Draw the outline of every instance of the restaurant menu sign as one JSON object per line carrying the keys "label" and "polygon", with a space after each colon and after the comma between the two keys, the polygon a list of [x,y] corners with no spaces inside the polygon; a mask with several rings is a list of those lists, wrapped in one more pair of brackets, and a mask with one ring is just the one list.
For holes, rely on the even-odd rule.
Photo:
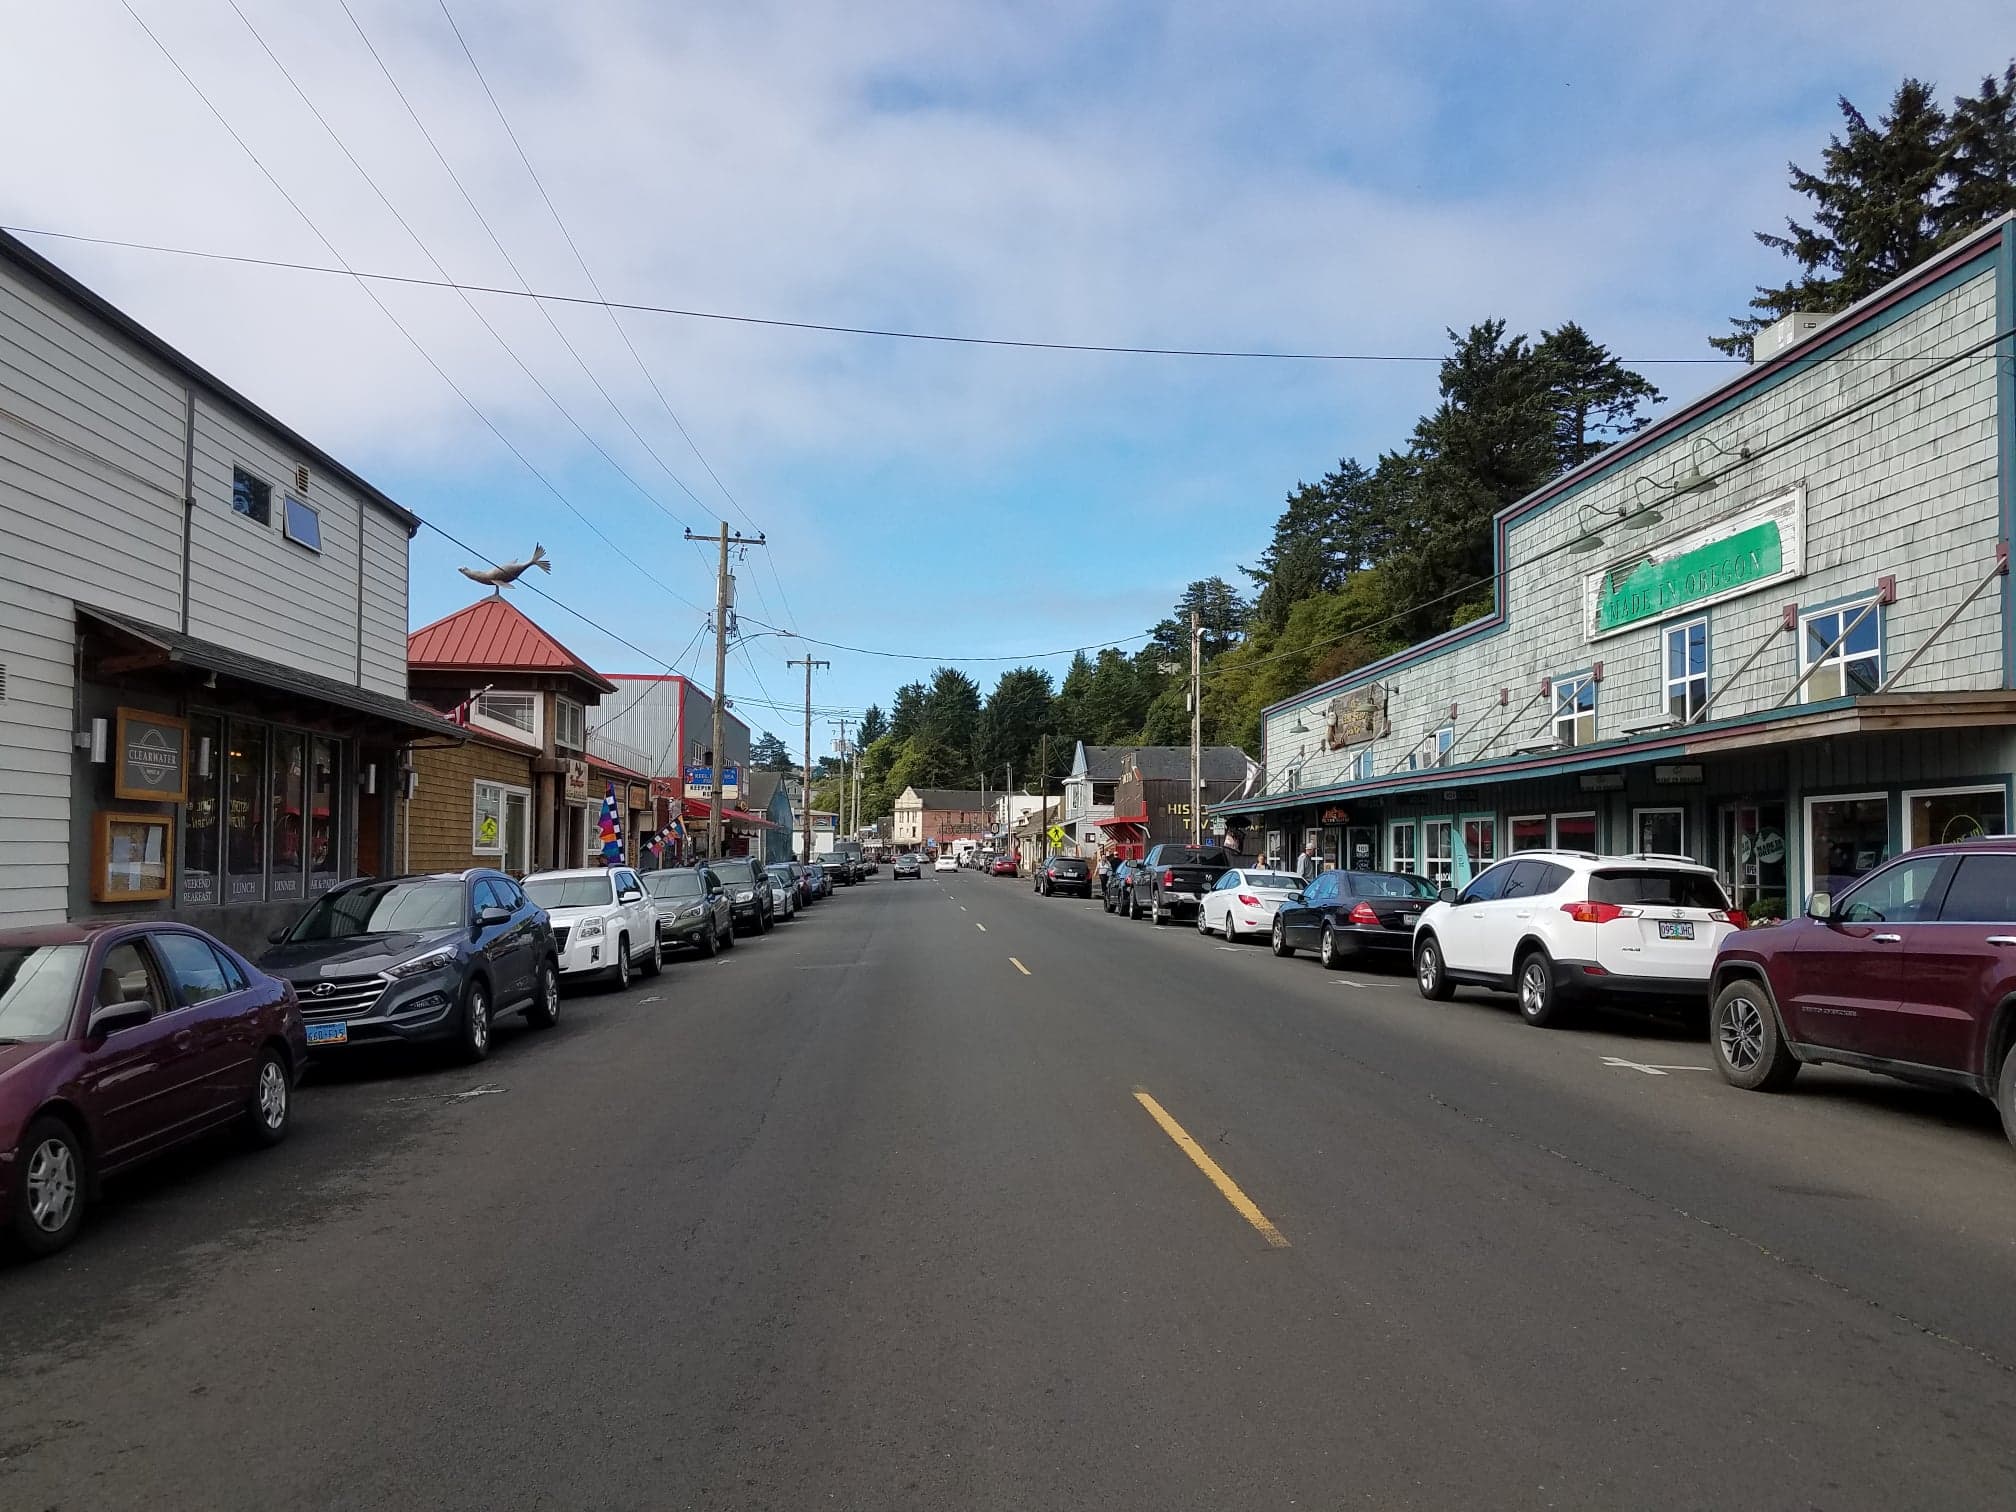
{"label": "restaurant menu sign", "polygon": [[186,724],[180,718],[121,707],[117,712],[117,750],[115,772],[115,795],[117,799],[182,803],[187,797]]}
{"label": "restaurant menu sign", "polygon": [[1595,640],[1684,611],[1700,608],[1800,576],[1803,571],[1804,489],[1796,486],[1742,512],[1606,566],[1584,579],[1584,617],[1586,638]]}

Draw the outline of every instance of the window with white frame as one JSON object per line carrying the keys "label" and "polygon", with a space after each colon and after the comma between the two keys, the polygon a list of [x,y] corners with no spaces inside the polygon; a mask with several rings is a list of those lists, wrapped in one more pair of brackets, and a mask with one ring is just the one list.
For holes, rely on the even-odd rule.
{"label": "window with white frame", "polygon": [[1509,821],[1511,852],[1548,848],[1548,821],[1545,815],[1514,815]]}
{"label": "window with white frame", "polygon": [[1409,821],[1391,824],[1389,832],[1389,859],[1390,869],[1399,872],[1415,872],[1417,863],[1416,838],[1416,825]]}
{"label": "window with white frame", "polygon": [[1686,855],[1685,809],[1680,807],[1635,808],[1633,815],[1635,850],[1642,854]]}
{"label": "window with white frame", "polygon": [[1551,819],[1553,848],[1581,852],[1593,852],[1597,850],[1597,822],[1595,812],[1556,814]]}
{"label": "window with white frame", "polygon": [[1576,746],[1592,742],[1596,735],[1597,682],[1590,672],[1554,680],[1553,686],[1553,715],[1555,743],[1562,746]]}
{"label": "window with white frame", "polygon": [[1669,626],[1663,631],[1665,671],[1664,681],[1665,707],[1671,718],[1682,723],[1692,720],[1706,703],[1709,695],[1707,620],[1703,618]]}
{"label": "window with white frame", "polygon": [[1374,753],[1371,747],[1367,746],[1353,760],[1351,771],[1352,780],[1362,781],[1371,780],[1375,774]]}
{"label": "window with white frame", "polygon": [[537,739],[539,733],[538,696],[532,693],[491,691],[481,694],[475,701],[472,711],[473,718]]}
{"label": "window with white frame", "polygon": [[1487,816],[1472,816],[1463,818],[1461,831],[1464,848],[1473,875],[1492,864],[1497,858],[1497,826],[1495,818]]}
{"label": "window with white frame", "polygon": [[1879,602],[1874,598],[1800,616],[1801,673],[1814,669],[1802,688],[1802,701],[1816,701],[1873,693],[1881,681],[1881,627]]}
{"label": "window with white frame", "polygon": [[556,699],[555,742],[557,747],[573,750],[582,750],[585,745],[585,717],[583,705],[563,697]]}
{"label": "window with white frame", "polygon": [[1454,744],[1455,736],[1454,726],[1445,726],[1424,736],[1417,750],[1415,766],[1430,769],[1444,765]]}
{"label": "window with white frame", "polygon": [[1449,820],[1427,820],[1422,822],[1422,874],[1438,886],[1452,885],[1454,872],[1453,826]]}

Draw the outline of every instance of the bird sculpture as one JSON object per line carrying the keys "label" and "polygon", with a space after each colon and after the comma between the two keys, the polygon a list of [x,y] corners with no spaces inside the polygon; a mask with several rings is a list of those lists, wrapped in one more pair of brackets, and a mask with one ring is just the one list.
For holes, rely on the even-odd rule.
{"label": "bird sculpture", "polygon": [[551,568],[541,545],[536,543],[532,557],[524,561],[504,564],[478,570],[463,567],[458,570],[471,580],[491,586],[500,596],[504,587],[511,585],[528,569],[537,566],[540,570],[550,572]]}

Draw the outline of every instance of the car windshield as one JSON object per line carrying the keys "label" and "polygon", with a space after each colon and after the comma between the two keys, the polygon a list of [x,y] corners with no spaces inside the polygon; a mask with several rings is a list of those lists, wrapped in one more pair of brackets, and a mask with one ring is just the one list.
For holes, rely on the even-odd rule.
{"label": "car windshield", "polygon": [[1400,873],[1348,873],[1339,889],[1344,895],[1359,898],[1409,898],[1432,899],[1439,895],[1436,886],[1426,878]]}
{"label": "car windshield", "polygon": [[729,885],[741,884],[746,885],[751,884],[756,880],[753,864],[746,860],[729,860],[713,863],[712,869],[722,882]]}
{"label": "car windshield", "polygon": [[643,879],[652,895],[658,898],[698,897],[704,895],[704,887],[698,874],[691,871],[678,870],[649,873]]}
{"label": "car windshield", "polygon": [[293,943],[456,928],[468,922],[463,881],[436,878],[421,880],[392,880],[368,883],[326,894],[296,922],[286,939]]}
{"label": "car windshield", "polygon": [[1600,870],[1589,877],[1589,901],[1624,905],[1666,905],[1714,910],[1724,909],[1729,905],[1719,883],[1712,874],[1689,871],[1657,869]]}
{"label": "car windshield", "polygon": [[533,902],[546,909],[598,907],[611,903],[613,896],[609,877],[599,874],[590,876],[555,876],[530,878],[524,884],[524,890]]}
{"label": "car windshield", "polygon": [[0,1043],[52,1041],[61,1038],[68,1027],[87,947],[79,943],[38,946],[0,946]]}
{"label": "car windshield", "polygon": [[1247,872],[1242,874],[1243,885],[1260,889],[1282,889],[1290,891],[1300,890],[1303,880],[1294,874],[1273,872]]}
{"label": "car windshield", "polygon": [[777,865],[768,868],[768,874],[775,880],[792,883],[795,879],[794,874],[788,866]]}

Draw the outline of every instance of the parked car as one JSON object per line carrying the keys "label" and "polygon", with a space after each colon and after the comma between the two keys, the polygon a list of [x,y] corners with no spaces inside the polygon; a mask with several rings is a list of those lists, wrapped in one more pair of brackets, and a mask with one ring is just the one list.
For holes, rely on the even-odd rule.
{"label": "parked car", "polygon": [[959,861],[956,857],[948,853],[940,853],[933,862],[933,873],[954,872],[959,871]]}
{"label": "parked car", "polygon": [[793,876],[797,892],[797,900],[801,908],[810,905],[818,896],[811,867],[805,862],[794,860],[788,863]]}
{"label": "parked car", "polygon": [[558,948],[545,910],[504,873],[480,867],[460,872],[356,880],[326,892],[288,928],[277,932],[260,962],[262,969],[290,983],[299,999],[308,1049],[319,1055],[347,1046],[453,1041],[463,1059],[477,1061],[489,1054],[496,1016],[520,1010],[534,1027],[552,1027],[560,1016]]}
{"label": "parked car", "polygon": [[599,977],[627,990],[636,967],[655,977],[662,969],[662,953],[658,942],[656,905],[635,871],[622,867],[594,867],[533,874],[523,884],[526,895],[549,914],[561,978]]}
{"label": "parked car", "polygon": [[1006,854],[996,856],[989,865],[989,872],[991,876],[1012,878],[1018,876],[1018,868],[1014,859]]}
{"label": "parked car", "polygon": [[823,864],[817,860],[806,863],[808,887],[814,899],[830,897],[833,891],[833,881]]}
{"label": "parked car", "polygon": [[1310,880],[1298,896],[1282,905],[1273,917],[1269,943],[1277,956],[1292,956],[1298,948],[1315,950],[1323,966],[1334,969],[1365,955],[1380,955],[1406,962],[1414,944],[1415,927],[1428,907],[1438,900],[1438,889],[1426,878],[1402,872],[1330,870]]}
{"label": "parked car", "polygon": [[1201,897],[1197,913],[1197,930],[1203,934],[1222,933],[1228,942],[1235,942],[1242,934],[1268,934],[1274,925],[1276,910],[1301,895],[1302,879],[1292,873],[1261,869],[1232,869],[1221,874],[1210,890]]}
{"label": "parked car", "polygon": [[745,933],[764,934],[771,928],[775,920],[776,906],[770,878],[759,864],[749,858],[730,858],[710,863],[708,868],[728,892],[735,927]]}
{"label": "parked car", "polygon": [[1730,904],[1713,870],[1681,858],[1647,855],[1599,857],[1584,852],[1526,851],[1486,868],[1459,893],[1447,888],[1426,908],[1414,932],[1413,951],[1417,982],[1423,997],[1445,1001],[1459,983],[1515,992],[1525,1020],[1539,1026],[1559,1026],[1581,1000],[1634,998],[1705,1002],[1717,949],[1725,938],[1747,923]]}
{"label": "parked car", "polygon": [[859,879],[856,872],[854,863],[843,853],[831,853],[821,859],[830,880],[835,886],[854,886]]}
{"label": "parked car", "polygon": [[1232,858],[1223,849],[1165,842],[1151,848],[1131,881],[1129,917],[1139,919],[1145,912],[1157,927],[1168,921],[1196,917],[1201,898],[1232,865]]}
{"label": "parked car", "polygon": [[702,867],[663,869],[642,874],[642,879],[653,901],[657,916],[656,930],[660,948],[692,948],[708,958],[735,944],[731,906],[725,888]]}
{"label": "parked car", "polygon": [[897,857],[892,866],[892,880],[920,880],[922,868],[921,858],[914,854],[906,854]]}
{"label": "parked car", "polygon": [[2008,1136],[2016,1142],[2016,859],[2016,840],[1984,838],[1910,851],[1856,881],[1837,896],[1815,892],[1803,917],[1723,936],[1713,968],[1710,1040],[1718,1071],[1735,1086],[1751,1090],[1782,1090],[1805,1063],[1834,1063],[1932,1085],[1965,1088],[1995,1100]]}
{"label": "parked car", "polygon": [[1092,876],[1090,863],[1079,857],[1055,856],[1049,858],[1036,870],[1035,889],[1045,897],[1063,893],[1075,893],[1089,900],[1092,892]]}
{"label": "parked car", "polygon": [[788,864],[776,863],[765,868],[771,884],[775,914],[777,918],[789,920],[795,917],[798,905],[796,880]]}
{"label": "parked car", "polygon": [[1141,866],[1141,861],[1130,859],[1121,861],[1106,875],[1101,884],[1103,907],[1108,914],[1118,912],[1133,918],[1131,892],[1134,878]]}
{"label": "parked car", "polygon": [[255,1145],[277,1145],[291,1126],[292,1094],[308,1055],[304,1027],[291,986],[199,930],[175,923],[97,922],[0,932],[0,1225],[16,1247],[34,1257],[52,1254],[74,1239],[103,1178],[227,1123],[238,1122]]}

